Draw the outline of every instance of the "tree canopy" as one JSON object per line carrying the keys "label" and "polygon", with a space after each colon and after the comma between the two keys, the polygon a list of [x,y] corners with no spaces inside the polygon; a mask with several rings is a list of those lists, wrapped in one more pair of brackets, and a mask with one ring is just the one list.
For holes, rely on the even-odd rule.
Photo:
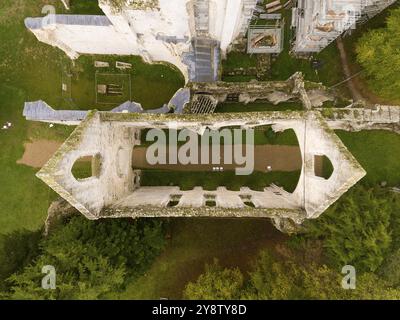
{"label": "tree canopy", "polygon": [[244,281],[243,276],[239,269],[236,268],[232,269],[225,269],[220,266],[217,260],[214,260],[213,264],[207,264],[205,268],[205,272],[200,276],[196,283],[189,283],[186,287],[184,293],[184,297],[191,299],[215,299],[224,300],[239,299],[241,294],[241,290]]}
{"label": "tree canopy", "polygon": [[[200,276],[197,281],[188,284],[185,290],[185,297],[191,299],[258,299],[262,300],[287,299],[400,299],[400,274],[398,266],[400,261],[400,246],[397,239],[400,231],[400,196],[385,189],[357,185],[348,192],[319,218],[306,223],[305,232],[289,240],[286,249],[290,254],[271,253],[271,251],[262,251],[248,273],[244,275],[237,269],[222,268],[218,265],[207,267],[205,273]],[[345,290],[342,286],[343,275],[342,268],[346,265],[353,265],[356,271],[356,290]],[[319,256],[311,251],[314,245],[317,249],[322,244],[323,251]],[[301,257],[303,253],[308,257]]]}
{"label": "tree canopy", "polygon": [[390,251],[392,240],[392,227],[391,222],[394,216],[398,216],[398,212],[393,210],[394,206],[397,206],[399,201],[398,197],[393,200],[391,196],[378,189],[369,189],[361,186],[357,186],[351,190],[323,214],[319,219],[307,222],[306,225],[308,232],[304,237],[315,239],[322,239],[325,249],[326,254],[331,265],[340,268],[349,264],[354,266],[359,271],[376,271],[383,261],[385,256]]}
{"label": "tree canopy", "polygon": [[[129,219],[109,219],[97,221],[91,221],[81,216],[75,216],[67,224],[59,227],[51,235],[40,242],[40,253],[37,258],[22,270],[11,275],[8,281],[10,288],[8,294],[9,298],[16,299],[99,299],[115,293],[122,288],[127,278],[136,277],[143,274],[164,246],[164,232],[161,220],[141,219],[137,220]],[[41,288],[41,281],[44,276],[42,272],[42,267],[48,265],[54,266],[56,273],[56,290],[46,290]]]}
{"label": "tree canopy", "polygon": [[262,251],[249,273],[248,277],[244,276],[239,269],[223,268],[216,264],[207,267],[205,273],[200,276],[197,281],[189,283],[184,292],[184,297],[188,299],[252,299],[257,300],[312,299],[336,300],[343,299],[400,299],[400,289],[393,286],[387,281],[372,273],[364,273],[357,277],[355,290],[344,290],[340,282],[343,276],[340,271],[321,265],[312,264],[307,266],[296,264],[292,261],[280,261],[266,251]]}
{"label": "tree canopy", "polygon": [[377,93],[389,99],[400,99],[400,53],[399,49],[400,43],[400,34],[397,29],[400,23],[400,9],[393,9],[387,20],[387,26],[383,28],[371,30],[365,33],[359,40],[356,47],[357,59],[365,70],[370,87]]}

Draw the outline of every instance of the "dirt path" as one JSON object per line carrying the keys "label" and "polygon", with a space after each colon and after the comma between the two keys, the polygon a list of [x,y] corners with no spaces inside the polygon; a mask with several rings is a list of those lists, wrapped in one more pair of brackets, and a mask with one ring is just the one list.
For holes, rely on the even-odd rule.
{"label": "dirt path", "polygon": [[[285,171],[290,172],[300,170],[302,166],[302,161],[300,148],[297,146],[269,145],[256,145],[254,148],[254,170],[263,172],[267,171],[267,166],[270,166],[272,171]],[[147,163],[146,156],[147,147],[135,147],[133,150],[132,159],[133,167],[139,169],[143,169],[147,168],[180,171],[211,171],[217,165],[209,164],[192,164],[184,165],[179,164],[151,165]],[[221,151],[221,165],[226,170],[234,170],[238,167],[242,167],[244,165],[228,164],[224,164],[223,148]],[[201,152],[199,150],[199,163],[200,163],[200,156]],[[210,154],[209,163],[212,163]]]}
{"label": "dirt path", "polygon": [[24,143],[25,151],[21,159],[17,160],[17,164],[22,164],[36,168],[40,168],[46,163],[62,144],[63,143],[55,141],[47,140],[37,140],[30,142]]}
{"label": "dirt path", "polygon": [[[342,66],[344,74],[346,79],[350,78],[352,75],[344,45],[341,37],[339,36],[336,41],[338,50],[339,50]],[[346,82],[351,94],[354,101],[365,100],[359,91],[355,83],[355,78],[353,78]]]}
{"label": "dirt path", "polygon": [[346,79],[352,78],[346,82],[351,94],[354,101],[364,100],[368,105],[383,104],[393,104],[377,96],[369,90],[367,86],[364,82],[360,77],[360,75],[354,76],[361,70],[356,70],[349,61],[343,41],[341,37],[338,37],[336,41],[338,50],[339,50],[343,71]]}

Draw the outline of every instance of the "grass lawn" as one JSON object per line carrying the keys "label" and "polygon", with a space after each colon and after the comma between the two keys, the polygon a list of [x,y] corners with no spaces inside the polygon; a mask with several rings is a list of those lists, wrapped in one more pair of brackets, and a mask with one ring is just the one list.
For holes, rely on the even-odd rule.
{"label": "grass lawn", "polygon": [[[23,143],[30,138],[41,138],[62,140],[70,133],[71,127],[57,126],[51,129],[45,124],[26,122],[22,116],[23,101],[43,99],[53,106],[84,109],[96,107],[105,109],[111,106],[95,106],[94,71],[93,60],[116,62],[116,60],[132,63],[132,99],[143,104],[147,108],[160,107],[183,84],[183,80],[177,71],[160,64],[148,66],[138,57],[81,57],[74,67],[61,51],[40,43],[23,25],[23,19],[27,16],[39,16],[43,4],[55,4],[59,13],[64,12],[60,1],[28,0],[23,1],[1,0],[0,8],[0,125],[7,121],[14,123],[10,130],[0,130],[0,143],[2,150],[0,157],[1,170],[0,175],[1,190],[0,197],[0,233],[6,233],[20,228],[37,229],[43,224],[48,206],[55,194],[34,176],[36,170],[16,163],[23,153]],[[124,292],[117,297],[124,299],[157,298],[163,297],[180,298],[182,290],[187,282],[195,280],[204,269],[204,263],[211,262],[214,257],[218,257],[222,265],[228,267],[238,266],[244,271],[248,270],[249,264],[261,248],[272,247],[285,241],[286,237],[272,227],[267,219],[183,219],[170,219],[168,247],[146,274],[129,284]],[[340,131],[337,133],[368,173],[365,181],[371,183],[386,181],[391,185],[398,185],[400,181],[400,165],[398,159],[400,152],[400,137],[393,133],[378,131],[350,133]],[[291,59],[286,51],[273,63],[271,79],[285,79],[295,71],[302,70],[308,79],[322,81],[329,85],[341,80],[341,70],[336,63],[336,47],[332,45],[321,53],[321,57],[326,63],[318,75],[311,69],[308,61]],[[66,73],[71,73],[71,101],[65,100],[61,92],[61,82]],[[85,3],[85,12],[78,10],[78,3],[72,0],[73,10],[77,13],[94,13],[93,1]],[[293,137],[288,136],[284,138],[275,138],[275,143],[283,143],[279,139],[293,141]],[[160,176],[152,176],[160,184]],[[332,66],[331,72],[326,71]]]}
{"label": "grass lawn", "polygon": [[350,151],[359,162],[363,168],[367,171],[367,174],[362,181],[368,184],[377,184],[386,180],[389,186],[400,186],[400,163],[399,159],[400,151],[400,135],[395,133],[384,131],[364,131],[353,133],[342,131],[336,131],[337,134]]}
{"label": "grass lawn", "polygon": [[[246,53],[236,51],[232,51],[227,54],[227,58],[222,61],[222,80],[230,82],[244,82],[249,81],[256,78],[257,59],[256,55],[250,55]],[[229,75],[230,72],[234,72],[234,70],[240,68],[246,70],[247,75]]]}
{"label": "grass lawn", "polygon": [[69,13],[72,14],[76,14],[95,15],[104,15],[103,11],[100,8],[98,4],[98,0],[70,0],[70,9]]}
{"label": "grass lawn", "polygon": [[256,112],[271,111],[294,110],[303,110],[304,108],[301,103],[297,102],[286,102],[280,103],[276,105],[268,102],[256,102],[247,104],[241,103],[221,103],[217,105],[215,112],[218,113],[225,113],[248,112]]}
{"label": "grass lawn", "polygon": [[[56,109],[93,109],[108,110],[120,104],[96,104],[95,89],[95,75],[96,71],[103,73],[125,73],[115,68],[115,61],[119,61],[131,63],[133,68],[124,72],[131,74],[132,100],[142,103],[144,108],[158,108],[168,101],[176,91],[184,85],[184,80],[179,71],[164,64],[151,65],[144,63],[140,57],[134,56],[81,56],[73,65],[70,59],[60,50],[39,42],[33,34],[26,29],[23,23],[24,18],[28,16],[41,16],[41,9],[44,3],[56,4],[58,13],[65,12],[60,1],[18,1],[4,0],[0,5],[0,65],[0,77],[2,83],[9,84],[22,89],[26,92],[28,100],[44,100]],[[95,68],[93,62],[97,60],[110,62],[110,68]],[[62,82],[70,86],[67,93],[62,92]]]}
{"label": "grass lawn", "polygon": [[255,55],[246,54],[246,53],[232,51],[227,54],[227,59],[223,60],[222,63],[224,71],[230,71],[236,68],[249,68],[254,67],[254,69],[257,65],[257,59]]}
{"label": "grass lawn", "polygon": [[[297,185],[300,174],[300,171],[286,172],[254,172],[250,175],[246,176],[237,176],[234,171],[214,172],[195,171],[190,172],[145,169],[142,170],[141,183],[142,186],[179,186],[183,190],[190,190],[197,186],[201,186],[207,190],[215,190],[219,186],[224,186],[228,189],[238,191],[243,185],[255,190],[261,191],[273,183],[284,188],[287,192],[293,192]],[[274,132],[270,126],[261,126],[256,128],[254,135],[254,145],[281,145],[298,146],[298,141],[294,130],[286,130],[283,132]],[[142,135],[142,139],[143,145],[150,145],[152,142],[145,141],[146,131]],[[242,141],[246,142],[246,131],[243,131]]]}
{"label": "grass lawn", "polygon": [[293,129],[289,129],[282,132],[274,132],[271,126],[262,126],[255,129],[255,145],[264,145],[268,144],[273,145],[279,145],[298,146],[298,142],[297,137]]}
{"label": "grass lawn", "polygon": [[86,159],[79,161],[79,160],[75,162],[73,166],[71,171],[73,175],[76,179],[83,179],[87,178],[92,177],[93,173],[92,170],[92,166],[91,159]]}
{"label": "grass lawn", "polygon": [[300,171],[286,172],[254,172],[250,175],[246,176],[237,176],[234,171],[212,172],[204,171],[195,171],[189,172],[146,169],[142,170],[141,181],[141,186],[179,186],[183,190],[191,190],[196,186],[201,186],[206,190],[216,190],[218,186],[225,186],[228,190],[239,191],[241,187],[246,186],[253,190],[260,191],[269,186],[273,183],[284,188],[287,192],[293,192],[297,185],[300,175]]}
{"label": "grass lawn", "polygon": [[[69,60],[63,66],[64,74],[71,75],[71,82],[72,101],[63,101],[63,107],[69,109],[88,109],[109,110],[130,99],[141,104],[144,109],[156,109],[167,103],[176,91],[180,88],[184,86],[184,79],[180,72],[173,65],[161,64],[154,64],[150,65],[143,62],[142,58],[137,56],[115,56],[99,55],[89,56],[85,55],[78,58],[73,67]],[[118,97],[105,97],[98,94],[97,104],[96,101],[95,78],[98,84],[122,84],[124,87],[122,96]],[[116,60],[132,64],[132,69],[120,70],[115,67]],[[107,68],[95,68],[94,64],[95,60],[107,62],[111,65]],[[130,84],[127,80],[130,74]]]}
{"label": "grass lawn", "polygon": [[245,274],[261,248],[274,248],[277,244],[285,241],[287,236],[279,232],[270,224],[269,219],[262,219],[246,218],[240,219],[196,218],[182,218],[174,219],[170,218],[169,237],[167,247],[163,254],[159,257],[145,275],[130,283],[120,295],[109,298],[132,299],[157,299],[162,298],[177,299],[181,298],[181,294],[184,287],[189,281],[194,281],[204,270],[205,263],[211,263],[216,256],[223,267],[239,267]]}
{"label": "grass lawn", "polygon": [[322,165],[322,177],[326,178],[324,179],[329,179],[329,178],[332,174],[334,170],[334,168],[330,160],[325,156],[323,156]]}
{"label": "grass lawn", "polygon": [[[298,146],[298,142],[297,137],[293,129],[289,129],[282,132],[274,132],[271,126],[260,126],[254,129],[254,145],[264,145],[268,144],[273,145],[279,145]],[[141,133],[141,146],[148,146],[154,143],[153,141],[147,141],[147,135],[149,131],[155,129],[143,129]],[[178,130],[174,133],[176,130],[172,129],[157,129],[164,132],[167,145],[169,141],[169,134],[173,132],[174,136],[178,137],[181,131],[182,130]],[[246,132],[245,129],[242,133],[242,138],[241,143],[245,143],[246,139]],[[182,145],[186,143],[186,141],[177,141],[177,145]],[[211,138],[209,141],[211,145],[213,141]],[[233,144],[238,143],[233,140],[232,142]],[[202,139],[198,136],[199,141]],[[221,139],[221,143],[223,143],[223,139]],[[233,138],[233,132],[232,135]],[[219,143],[219,141],[216,142]]]}
{"label": "grass lawn", "polygon": [[5,233],[10,232],[16,229],[24,228],[34,230],[42,226],[46,215],[47,209],[51,201],[55,198],[55,194],[43,183],[34,175],[36,170],[27,166],[17,164],[16,161],[21,158],[24,151],[23,142],[27,139],[28,127],[21,114],[22,106],[26,96],[22,90],[8,86],[0,86],[0,115],[1,127],[5,121],[9,121],[14,125],[8,130],[0,130],[0,144],[1,148],[0,159],[0,165],[2,169],[0,172],[0,182],[1,186],[0,199],[0,233]]}

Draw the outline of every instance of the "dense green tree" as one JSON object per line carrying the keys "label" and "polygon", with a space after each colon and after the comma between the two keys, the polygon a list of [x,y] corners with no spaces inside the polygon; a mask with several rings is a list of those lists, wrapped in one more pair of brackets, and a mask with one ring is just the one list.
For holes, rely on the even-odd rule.
{"label": "dense green tree", "polygon": [[356,275],[355,289],[344,289],[341,284],[343,275],[337,270],[331,269],[326,266],[315,266],[304,268],[300,268],[301,272],[298,278],[298,297],[304,299],[342,300],[398,300],[400,296],[400,290],[389,283],[384,279],[370,272]]}
{"label": "dense green tree", "polygon": [[392,285],[387,281],[372,273],[356,274],[356,289],[343,289],[342,284],[343,274],[339,271],[323,265],[312,264],[305,266],[292,261],[277,259],[264,250],[258,258],[251,271],[247,280],[243,281],[244,277],[238,269],[223,269],[217,264],[207,267],[205,273],[200,276],[197,281],[187,285],[183,295],[188,299],[248,299],[263,300],[286,299],[316,299],[320,300],[363,299],[392,299],[396,300],[400,298],[400,289]]}
{"label": "dense green tree", "polygon": [[391,13],[388,19],[386,28],[371,30],[363,35],[358,42],[356,49],[357,55],[357,59],[365,70],[371,87],[379,94],[387,98],[400,99],[400,53],[398,49],[400,45],[400,34],[397,29],[400,23],[400,9],[394,9]]}
{"label": "dense green tree", "polygon": [[[108,258],[104,257],[94,248],[79,246],[71,246],[68,250],[56,257],[53,256],[43,255],[32,265],[24,269],[22,273],[12,275],[9,281],[12,283],[12,293],[9,298],[16,299],[95,299],[102,298],[106,294],[114,292],[120,288],[124,281],[125,269],[123,264],[114,267],[110,262]],[[44,275],[41,271],[42,267],[49,264],[54,266],[56,270],[56,290],[44,290],[41,286],[41,281]]]}
{"label": "dense green tree", "polygon": [[7,289],[7,284],[5,280],[13,273],[22,269],[30,263],[39,253],[39,241],[41,237],[41,231],[34,231],[23,230],[19,231],[16,231],[9,234],[0,236],[0,291]]}
{"label": "dense green tree", "polygon": [[315,239],[322,239],[329,261],[334,267],[339,268],[349,264],[355,266],[358,272],[367,271],[375,272],[382,263],[391,246],[391,226],[392,212],[393,208],[390,202],[380,194],[376,194],[377,190],[373,189],[369,189],[359,186],[354,188],[350,191],[331,207],[318,219],[307,223],[308,235],[305,236]]}
{"label": "dense green tree", "polygon": [[371,273],[365,273],[357,277],[356,288],[355,290],[346,290],[345,292],[346,294],[344,298],[350,299],[361,300],[400,300],[400,289],[396,287],[391,286],[390,283],[381,278],[375,274]]}
{"label": "dense green tree", "polygon": [[336,272],[324,265],[319,266],[313,263],[306,266],[297,263],[291,260],[282,261],[275,258],[266,251],[262,251],[257,259],[253,269],[249,274],[250,279],[243,297],[250,299],[264,300],[287,299],[342,299],[345,293],[341,286],[342,275],[338,272]]}
{"label": "dense green tree", "polygon": [[292,266],[279,263],[273,258],[271,254],[266,251],[262,251],[254,266],[254,270],[249,273],[250,277],[248,288],[242,296],[247,299],[259,299],[264,300],[277,299],[286,299],[291,297],[293,293],[293,274]]}
{"label": "dense green tree", "polygon": [[[35,261],[21,272],[14,274],[7,280],[11,287],[9,297],[15,299],[96,299],[103,298],[121,289],[126,279],[126,276],[135,277],[143,273],[154,259],[160,252],[164,244],[164,234],[161,222],[149,219],[138,220],[128,219],[109,219],[97,221],[91,221],[81,216],[76,216],[64,225],[59,227],[47,238],[41,242],[41,253]],[[44,265],[51,265],[55,267],[56,273],[56,290],[45,290],[41,288],[41,281],[44,275],[41,271]]]}
{"label": "dense green tree", "polygon": [[382,277],[392,285],[399,287],[400,287],[400,249],[398,249],[392,253],[388,255],[385,262],[379,272]]}
{"label": "dense green tree", "polygon": [[400,194],[393,192],[387,192],[384,194],[381,193],[377,195],[385,198],[391,208],[391,217],[390,228],[392,239],[392,249],[395,250],[400,249]]}
{"label": "dense green tree", "polygon": [[206,265],[204,273],[200,276],[196,282],[187,285],[184,291],[184,297],[187,299],[191,299],[204,300],[209,299],[224,300],[237,299],[240,297],[243,284],[243,276],[239,269],[223,269],[218,263],[216,259],[213,264]]}
{"label": "dense green tree", "polygon": [[164,246],[164,233],[162,221],[153,219],[110,219],[94,221],[89,220],[81,216],[77,216],[50,237],[46,241],[43,249],[51,254],[53,250],[63,250],[72,243],[77,242],[87,245],[91,244],[100,251],[102,255],[108,257],[113,264],[126,264],[128,268],[140,273],[146,269],[149,263],[157,256]]}

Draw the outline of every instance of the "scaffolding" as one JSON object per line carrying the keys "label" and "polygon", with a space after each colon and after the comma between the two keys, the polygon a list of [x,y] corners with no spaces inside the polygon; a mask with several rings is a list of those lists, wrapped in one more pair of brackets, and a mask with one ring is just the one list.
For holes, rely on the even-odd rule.
{"label": "scaffolding", "polygon": [[296,34],[294,49],[295,53],[308,53],[319,52],[327,46],[339,36],[345,32],[354,29],[357,24],[364,22],[371,18],[395,2],[397,0],[328,0],[324,1],[304,0],[297,1],[297,7],[292,10],[292,26],[295,30]]}
{"label": "scaffolding", "polygon": [[[247,52],[251,54],[262,54],[267,53],[274,54],[278,54],[283,51],[284,43],[284,19],[282,19],[281,14],[263,14],[259,17],[263,20],[257,20],[257,24],[250,25],[248,31]],[[266,21],[263,25],[259,22],[264,20]]]}

